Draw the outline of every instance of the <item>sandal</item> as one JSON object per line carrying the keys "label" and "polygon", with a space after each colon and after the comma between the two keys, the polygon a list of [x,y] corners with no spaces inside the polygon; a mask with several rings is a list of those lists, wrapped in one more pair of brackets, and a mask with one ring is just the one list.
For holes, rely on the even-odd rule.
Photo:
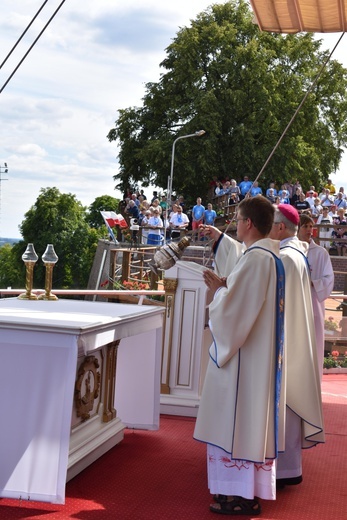
{"label": "sandal", "polygon": [[215,504],[210,504],[210,511],[218,514],[229,515],[257,515],[261,513],[261,508],[259,502],[255,499],[246,499],[240,496],[234,496],[231,500],[227,500],[221,501]]}
{"label": "sandal", "polygon": [[227,501],[227,495],[219,494],[214,494],[213,496],[213,500],[218,503],[224,502]]}

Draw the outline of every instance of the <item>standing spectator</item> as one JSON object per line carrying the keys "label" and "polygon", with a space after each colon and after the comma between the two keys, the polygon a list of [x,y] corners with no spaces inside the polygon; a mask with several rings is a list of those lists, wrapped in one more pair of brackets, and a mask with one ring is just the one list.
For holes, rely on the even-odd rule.
{"label": "standing spectator", "polygon": [[336,191],[336,189],[331,180],[332,179],[328,179],[326,184],[325,187],[325,188],[330,190],[330,194],[335,195]]}
{"label": "standing spectator", "polygon": [[262,190],[259,186],[257,181],[254,181],[254,182],[250,191],[251,198],[252,197],[254,197],[258,195],[262,195]]}
{"label": "standing spectator", "polygon": [[303,241],[309,243],[309,247],[307,255],[311,273],[311,289],[315,326],[319,373],[321,379],[323,372],[324,348],[324,337],[325,301],[330,295],[334,285],[334,275],[330,257],[326,249],[316,244],[312,238],[314,222],[308,215],[300,215],[300,225],[298,234],[298,238]]}
{"label": "standing spectator", "polygon": [[148,209],[144,209],[144,215],[141,221],[142,240],[142,244],[147,244],[148,235],[149,231],[148,228],[148,223],[151,216],[151,211]]}
{"label": "standing spectator", "polygon": [[213,226],[216,218],[217,216],[216,212],[213,208],[211,203],[208,203],[207,208],[204,213],[203,223],[206,225],[208,225]]}
{"label": "standing spectator", "polygon": [[238,201],[240,200],[240,196],[241,194],[239,186],[237,186],[236,180],[232,179],[231,181],[230,188],[230,195],[235,194],[236,196],[236,200]]}
{"label": "standing spectator", "polygon": [[253,183],[250,181],[248,176],[246,175],[243,180],[243,181],[240,182],[239,186],[241,194],[241,199],[245,198],[246,194],[247,195],[251,188]]}
{"label": "standing spectator", "polygon": [[163,229],[163,222],[160,216],[159,207],[153,208],[152,215],[148,221],[148,227],[149,229],[147,243],[149,245],[160,245],[162,241],[162,237],[161,233]]}
{"label": "standing spectator", "polygon": [[195,240],[195,236],[196,234],[199,240],[199,226],[203,223],[203,219],[205,210],[205,207],[201,204],[202,200],[200,197],[198,197],[195,205],[192,210],[192,222],[193,240]]}
{"label": "standing spectator", "polygon": [[[257,497],[274,501],[276,497],[275,485],[277,449],[284,449],[278,435],[277,411],[282,420],[284,412],[283,401],[279,401],[283,325],[284,269],[280,259],[278,242],[266,238],[272,227],[274,208],[265,197],[253,197],[241,201],[237,215],[237,237],[248,249],[239,259],[227,278],[221,278],[209,269],[204,272],[204,280],[214,298],[210,306],[210,325],[214,341],[210,349],[210,355],[193,437],[207,444],[208,486],[216,502],[210,505],[210,510],[217,513],[235,515],[242,513],[250,515],[260,514],[261,508]],[[211,227],[205,230],[216,242],[214,247],[216,261],[224,266],[231,265],[229,260],[230,254],[236,261],[241,243],[223,234],[216,228]],[[239,302],[247,301],[247,313]],[[280,419],[282,435],[284,425]]]}
{"label": "standing spectator", "polygon": [[168,209],[168,205],[166,196],[162,194],[161,199],[159,204],[162,210],[162,213]]}
{"label": "standing spectator", "polygon": [[188,216],[184,213],[183,214],[183,209],[181,205],[177,205],[177,211],[171,215],[170,220],[171,234],[171,238],[174,239],[180,238],[181,230],[184,230],[188,228],[189,222]]}
{"label": "standing spectator", "polygon": [[346,195],[344,191],[344,187],[340,187],[339,190],[338,194],[339,193],[342,193],[342,198],[345,199],[346,199]]}

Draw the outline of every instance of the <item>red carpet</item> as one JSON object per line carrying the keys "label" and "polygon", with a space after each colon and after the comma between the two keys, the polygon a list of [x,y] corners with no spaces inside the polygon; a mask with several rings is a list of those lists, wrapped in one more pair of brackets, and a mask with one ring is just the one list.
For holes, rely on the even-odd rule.
{"label": "red carpet", "polygon": [[[160,430],[156,432],[136,431],[126,431],[124,441],[114,448],[67,484],[66,505],[59,506],[35,502],[23,503],[7,499],[0,500],[0,520],[30,519],[35,520],[79,519],[84,520],[215,520],[221,517],[209,511],[210,496],[206,485],[206,447],[192,439],[194,419],[178,417],[162,416]],[[347,520],[347,375],[324,375],[322,390],[326,428],[326,444],[304,452],[304,480],[301,485],[279,491],[276,502],[262,501],[262,513],[259,518],[267,520]]]}

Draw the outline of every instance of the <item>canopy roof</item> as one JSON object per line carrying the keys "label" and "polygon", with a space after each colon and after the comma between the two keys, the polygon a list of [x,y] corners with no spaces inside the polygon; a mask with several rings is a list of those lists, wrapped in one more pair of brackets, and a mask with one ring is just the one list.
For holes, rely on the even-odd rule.
{"label": "canopy roof", "polygon": [[347,28],[347,0],[250,0],[253,9],[260,29],[264,31],[285,33],[308,32],[345,32]]}

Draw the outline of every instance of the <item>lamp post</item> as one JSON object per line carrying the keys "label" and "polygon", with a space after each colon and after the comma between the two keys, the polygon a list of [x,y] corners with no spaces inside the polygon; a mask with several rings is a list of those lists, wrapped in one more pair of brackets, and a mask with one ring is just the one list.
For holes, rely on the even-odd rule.
{"label": "lamp post", "polygon": [[174,141],[172,147],[171,165],[170,176],[168,180],[168,205],[169,207],[171,203],[172,189],[173,175],[174,165],[175,147],[176,143],[178,140],[192,137],[199,137],[205,134],[205,130],[201,130],[199,131],[194,132],[196,133],[181,136],[177,137]]}

